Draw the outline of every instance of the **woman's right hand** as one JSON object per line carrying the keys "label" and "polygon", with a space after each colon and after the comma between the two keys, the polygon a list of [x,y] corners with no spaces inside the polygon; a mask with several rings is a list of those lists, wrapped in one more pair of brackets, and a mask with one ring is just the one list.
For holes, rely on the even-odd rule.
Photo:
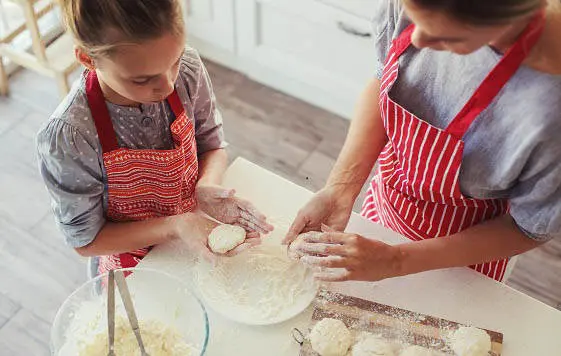
{"label": "woman's right hand", "polygon": [[291,226],[283,242],[285,244],[289,244],[297,238],[299,234],[314,231],[322,231],[322,225],[325,225],[336,231],[343,231],[348,223],[353,208],[354,200],[349,198],[334,187],[325,187],[316,193],[308,203],[299,211],[297,216]]}
{"label": "woman's right hand", "polygon": [[208,245],[208,237],[213,229],[220,224],[197,213],[188,213],[180,215],[174,216],[174,228],[176,237],[180,239],[186,243],[191,251],[210,262],[215,262],[217,256],[223,256],[230,257],[236,255],[249,248],[259,244],[260,240],[258,233],[248,233],[245,241],[234,249],[224,254],[219,255],[212,252]]}

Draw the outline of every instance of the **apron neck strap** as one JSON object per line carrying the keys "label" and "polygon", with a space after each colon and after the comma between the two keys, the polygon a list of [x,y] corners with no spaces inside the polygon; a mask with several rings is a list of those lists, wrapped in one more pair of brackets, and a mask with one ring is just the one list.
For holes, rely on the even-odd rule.
{"label": "apron neck strap", "polygon": [[395,57],[399,58],[409,47],[412,44],[411,37],[415,29],[415,25],[411,24],[395,39],[393,41],[393,45],[394,49]]}
{"label": "apron neck strap", "polygon": [[[543,31],[545,23],[545,13],[542,11],[532,20],[511,48],[507,51],[499,62],[479,86],[474,94],[458,114],[452,121],[446,130],[450,134],[459,139],[461,139],[472,123],[481,112],[486,109],[506,84],[510,78],[514,75],[538,41]],[[411,37],[415,28],[415,24],[410,24],[393,42],[394,50],[394,54],[393,58],[398,59],[412,44]]]}
{"label": "apron neck strap", "polygon": [[178,95],[176,90],[174,90],[166,99],[172,110],[175,116],[175,120],[179,119],[185,112],[185,110]]}
{"label": "apron neck strap", "polygon": [[545,17],[543,12],[534,18],[517,40],[513,46],[507,51],[499,62],[479,86],[475,93],[453,120],[445,131],[459,139],[461,139],[467,131],[472,123],[482,111],[486,109],[496,97],[512,76],[514,76],[542,35],[545,23]]}
{"label": "apron neck strap", "polygon": [[86,83],[86,93],[91,114],[95,124],[98,135],[102,148],[103,153],[105,153],[118,149],[118,143],[110,116],[99,82],[96,72],[94,70],[87,72]]}

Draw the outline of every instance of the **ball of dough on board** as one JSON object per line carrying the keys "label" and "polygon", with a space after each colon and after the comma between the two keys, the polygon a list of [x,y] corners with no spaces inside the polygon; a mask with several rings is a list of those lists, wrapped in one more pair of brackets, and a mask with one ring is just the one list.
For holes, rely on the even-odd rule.
{"label": "ball of dough on board", "polygon": [[353,346],[352,351],[352,356],[397,356],[396,351],[394,345],[375,335],[371,334],[364,334],[357,343]]}
{"label": "ball of dough on board", "polygon": [[220,225],[214,228],[209,235],[208,240],[208,244],[211,250],[216,253],[223,254],[228,252],[232,250],[244,242],[246,237],[246,231],[242,227],[231,225],[223,224],[225,225]]}
{"label": "ball of dough on board", "polygon": [[345,356],[352,343],[352,337],[350,332],[342,321],[336,319],[324,318],[314,325],[310,333],[309,338],[313,350],[322,356]]}
{"label": "ball of dough on board", "polygon": [[451,346],[452,350],[459,356],[487,356],[491,348],[491,339],[488,333],[484,330],[474,327],[460,327],[450,336]]}
{"label": "ball of dough on board", "polygon": [[401,352],[400,356],[434,356],[438,354],[430,349],[426,348],[417,345],[413,345],[406,348]]}

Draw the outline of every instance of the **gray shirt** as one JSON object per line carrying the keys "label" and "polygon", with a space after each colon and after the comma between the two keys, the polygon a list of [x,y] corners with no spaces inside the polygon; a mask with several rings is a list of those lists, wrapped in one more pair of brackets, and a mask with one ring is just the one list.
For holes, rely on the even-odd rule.
{"label": "gray shirt", "polygon": [[[85,90],[85,78],[83,75],[73,86],[70,93],[58,107],[50,119],[40,130],[37,137],[37,148],[40,171],[51,197],[51,202],[56,221],[68,244],[73,247],[81,247],[91,243],[106,221],[105,212],[107,205],[107,179],[103,164],[101,147],[88,105]],[[216,106],[216,101],[208,74],[197,52],[193,49],[187,47],[181,61],[179,74],[175,87],[189,118],[194,121],[198,155],[211,150],[225,147],[221,116]],[[143,105],[139,108],[121,106],[106,102],[117,138],[120,147],[135,149],[155,149],[164,150],[173,148],[170,126],[175,117],[169,106],[164,102]]]}
{"label": "gray shirt", "polygon": [[[529,236],[541,241],[561,236],[561,76],[550,75],[522,66],[490,105],[473,123],[464,137],[465,147],[459,180],[462,193],[467,196],[482,199],[498,198],[510,200],[511,213],[518,226]],[[439,128],[445,128],[462,108],[485,77],[502,57],[489,47],[484,47],[472,54],[462,55],[425,49],[409,48],[400,58],[400,75],[389,96],[420,118]],[[392,41],[411,23],[405,16],[398,1],[381,0],[375,17],[378,78],[382,75],[383,63]]]}

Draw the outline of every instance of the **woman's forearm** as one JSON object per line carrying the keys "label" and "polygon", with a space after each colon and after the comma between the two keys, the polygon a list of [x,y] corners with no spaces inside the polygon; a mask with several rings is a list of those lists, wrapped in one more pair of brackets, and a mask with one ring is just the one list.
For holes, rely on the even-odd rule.
{"label": "woman's forearm", "polygon": [[387,140],[379,106],[380,82],[378,79],[372,80],[364,91],[358,102],[355,116],[351,124],[344,146],[330,175],[326,186],[335,188],[340,190],[342,194],[348,195],[354,200],[358,195],[364,183],[368,177],[377,159]]}
{"label": "woman's forearm", "polygon": [[228,157],[225,149],[218,149],[209,151],[199,156],[199,179],[198,183],[208,185],[220,185],[222,182],[223,176],[227,166]]}
{"label": "woman's forearm", "polygon": [[404,275],[437,269],[467,266],[496,260],[520,254],[538,246],[542,243],[529,238],[520,231],[510,216],[506,215],[485,222],[448,237],[430,239],[396,246],[399,250],[400,258],[400,274]]}
{"label": "woman's forearm", "polygon": [[[177,227],[176,222],[177,216],[150,219],[141,221],[117,223],[113,222],[107,222],[99,232],[91,243],[86,246],[75,249],[79,254],[86,257],[118,254],[128,252],[147,247],[160,244],[178,238]],[[188,213],[180,216],[185,219],[189,219]]]}

